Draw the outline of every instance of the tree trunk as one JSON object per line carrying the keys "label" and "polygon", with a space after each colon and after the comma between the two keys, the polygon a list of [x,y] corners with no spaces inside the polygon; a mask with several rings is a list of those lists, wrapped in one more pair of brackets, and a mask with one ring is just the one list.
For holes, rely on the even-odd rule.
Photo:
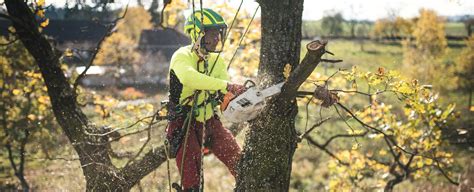
{"label": "tree trunk", "polygon": [[[269,105],[261,115],[250,122],[250,127],[251,131],[247,134],[242,158],[239,164],[239,167],[236,191],[287,191],[289,188],[292,160],[296,147],[296,133],[294,125],[294,120],[297,113],[297,108],[294,97],[289,96],[287,97],[279,97],[271,101]],[[282,0],[278,1],[268,0],[260,0],[262,27],[262,41],[260,57],[259,73],[260,85],[269,85],[285,80],[282,73],[286,64],[290,64],[295,68],[299,63],[303,1],[301,0]]]}

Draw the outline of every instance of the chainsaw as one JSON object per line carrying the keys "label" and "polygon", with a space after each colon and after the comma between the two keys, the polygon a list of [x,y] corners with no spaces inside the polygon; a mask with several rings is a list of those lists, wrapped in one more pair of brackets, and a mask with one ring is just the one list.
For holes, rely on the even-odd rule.
{"label": "chainsaw", "polygon": [[[248,121],[253,119],[263,110],[266,105],[266,99],[277,94],[281,92],[281,87],[283,86],[284,82],[274,85],[264,89],[258,89],[252,81],[248,80],[244,85],[248,89],[243,93],[236,96],[230,93],[226,94],[226,97],[224,97],[224,100],[221,105],[221,110],[225,118],[229,121],[233,123],[238,123]],[[253,85],[248,86],[249,82]]]}

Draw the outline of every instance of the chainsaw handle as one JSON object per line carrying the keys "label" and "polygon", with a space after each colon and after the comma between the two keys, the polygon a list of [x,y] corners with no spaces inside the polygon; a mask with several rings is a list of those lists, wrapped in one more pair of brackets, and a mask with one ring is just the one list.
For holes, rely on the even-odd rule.
{"label": "chainsaw handle", "polygon": [[[244,84],[244,87],[248,89],[249,88],[257,86],[256,85],[256,83],[249,79],[250,80],[246,80]],[[247,85],[250,84],[252,85]]]}

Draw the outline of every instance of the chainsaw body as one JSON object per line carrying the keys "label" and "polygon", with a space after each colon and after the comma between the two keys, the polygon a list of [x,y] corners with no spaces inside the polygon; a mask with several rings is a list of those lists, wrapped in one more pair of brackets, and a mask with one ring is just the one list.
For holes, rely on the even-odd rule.
{"label": "chainsaw body", "polygon": [[231,100],[227,106],[223,111],[223,114],[226,119],[231,122],[236,123],[244,122],[253,119],[262,111],[266,104],[266,98],[277,94],[281,92],[281,88],[284,82],[277,84],[261,90],[254,86],[248,88],[245,92]]}

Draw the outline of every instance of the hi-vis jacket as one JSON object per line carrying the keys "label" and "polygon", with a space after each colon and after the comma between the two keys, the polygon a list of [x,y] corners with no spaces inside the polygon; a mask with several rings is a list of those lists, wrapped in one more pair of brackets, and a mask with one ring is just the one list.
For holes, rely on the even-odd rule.
{"label": "hi-vis jacket", "polygon": [[181,105],[186,104],[190,106],[194,103],[192,101],[186,103],[187,98],[192,97],[195,90],[203,90],[198,96],[197,105],[201,106],[195,120],[202,122],[209,119],[213,116],[213,110],[212,105],[209,101],[206,106],[207,107],[202,106],[205,99],[207,100],[209,96],[204,90],[208,90],[210,94],[215,94],[218,90],[225,94],[227,85],[229,78],[226,65],[220,57],[216,63],[217,53],[210,53],[208,61],[208,71],[212,68],[215,62],[215,66],[212,72],[209,76],[204,73],[204,61],[198,62],[199,58],[196,53],[192,50],[192,46],[190,45],[179,48],[173,55],[170,62],[170,69],[169,73],[170,83],[170,101]]}

